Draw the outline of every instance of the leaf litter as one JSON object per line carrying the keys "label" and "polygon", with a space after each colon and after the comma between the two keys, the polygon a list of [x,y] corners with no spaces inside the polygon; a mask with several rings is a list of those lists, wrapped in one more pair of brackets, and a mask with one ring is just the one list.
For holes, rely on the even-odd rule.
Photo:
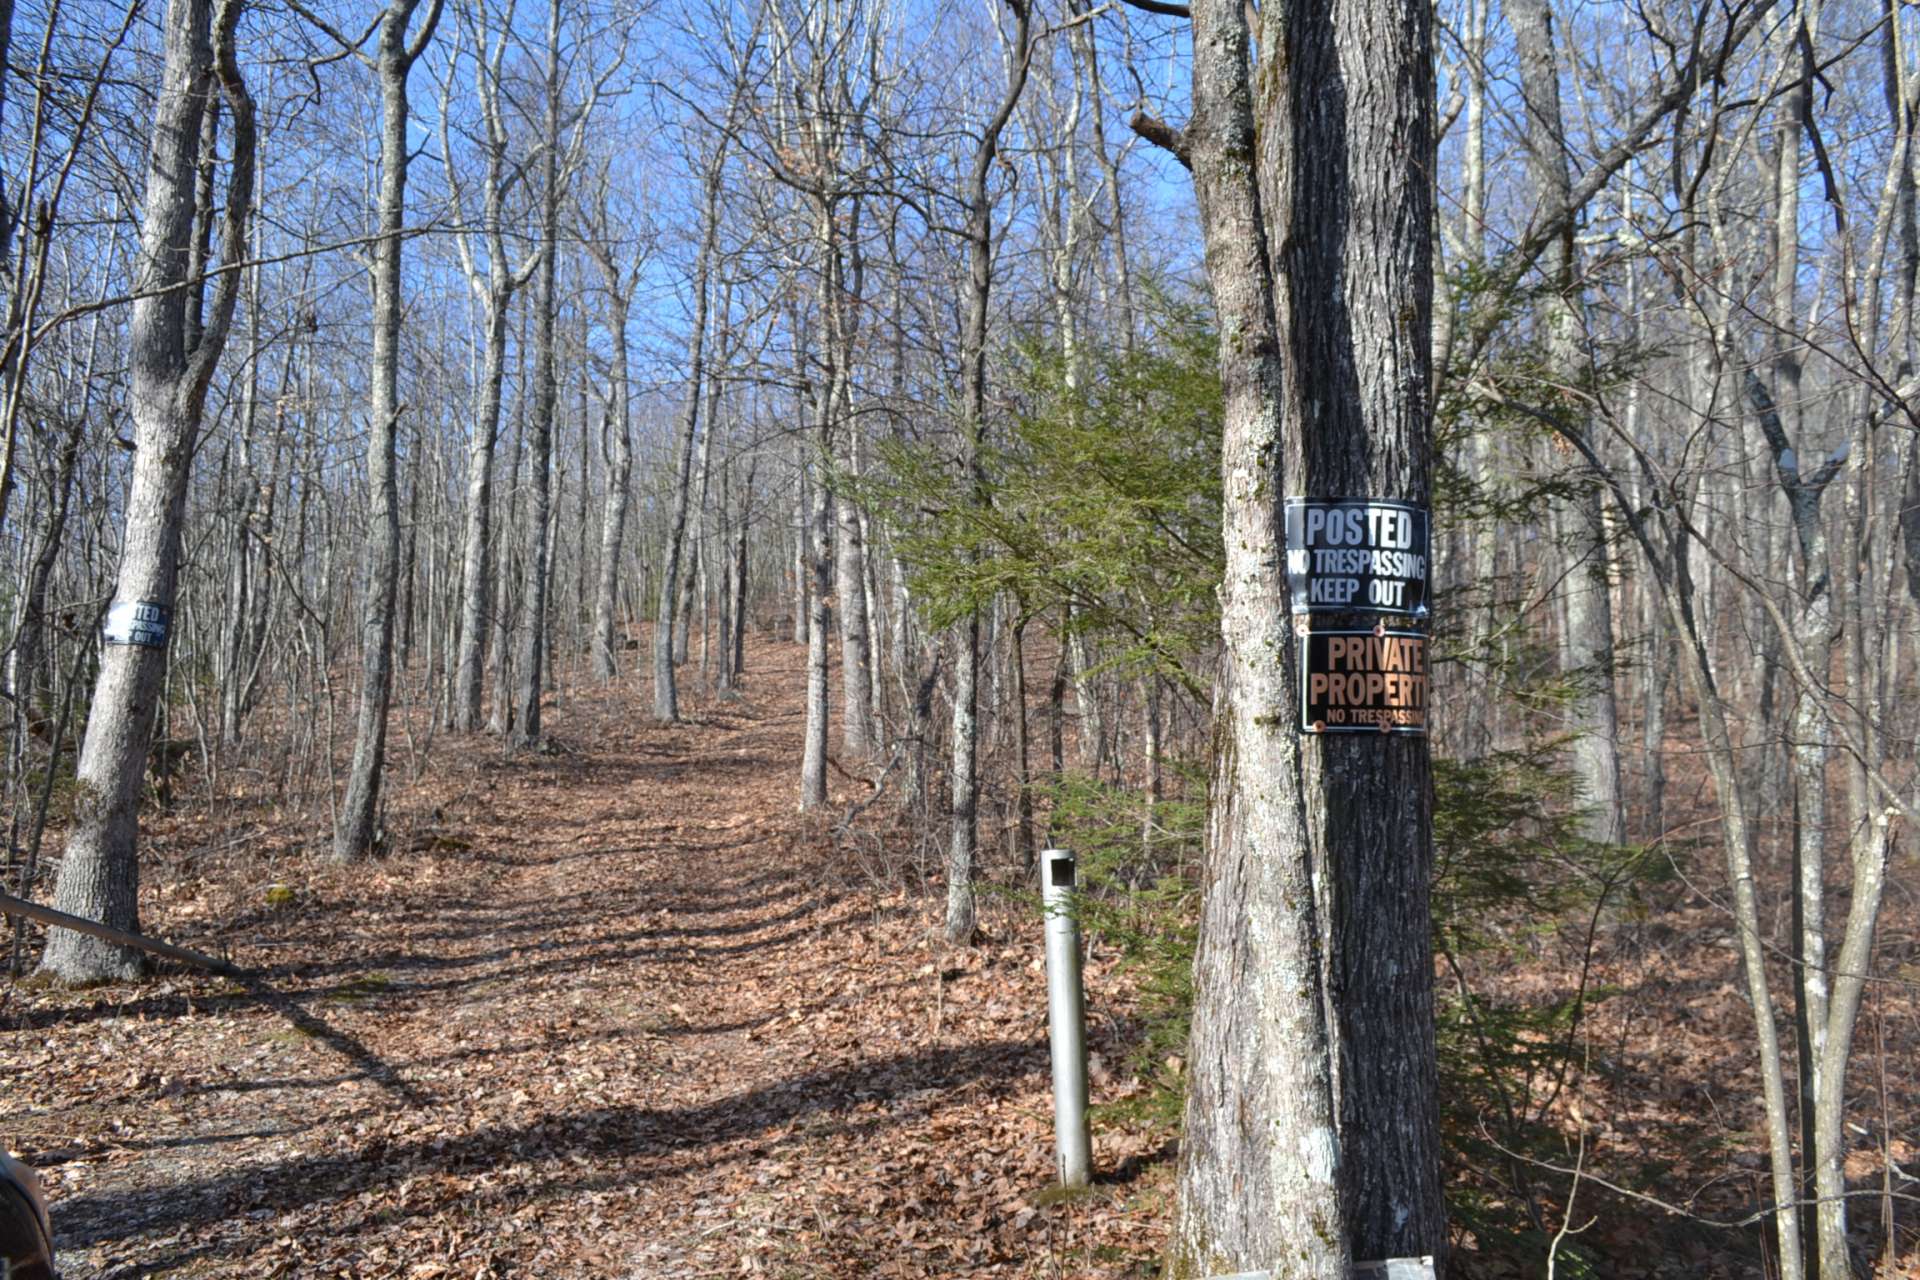
{"label": "leaf litter", "polygon": [[[1151,1276],[1162,1241],[1169,1179],[1160,1135],[1116,1129],[1099,1135],[1096,1164],[1135,1171],[1079,1199],[1055,1199],[1039,921],[1005,907],[992,944],[961,953],[939,948],[932,899],[850,877],[821,831],[793,808],[801,729],[797,650],[759,645],[746,698],[701,705],[678,727],[651,724],[634,681],[568,692],[546,712],[562,751],[506,757],[493,740],[443,740],[420,782],[390,776],[396,853],[348,868],[261,839],[221,855],[168,866],[166,851],[208,837],[174,816],[148,826],[143,921],[156,933],[225,952],[293,998],[305,1016],[292,1019],[221,979],[173,969],[144,984],[71,991],[21,983],[0,1008],[0,1138],[46,1175],[64,1273],[73,1278],[281,1276],[416,1280],[532,1277]],[[1099,957],[1090,964],[1096,1050],[1118,1057],[1119,1018],[1101,1016]],[[836,773],[842,805],[865,788]]]}

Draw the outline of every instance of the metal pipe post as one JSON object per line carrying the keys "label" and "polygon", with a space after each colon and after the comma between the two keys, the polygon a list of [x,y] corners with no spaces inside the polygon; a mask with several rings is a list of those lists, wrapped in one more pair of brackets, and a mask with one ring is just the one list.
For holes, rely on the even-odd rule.
{"label": "metal pipe post", "polygon": [[1057,1168],[1062,1187],[1083,1187],[1089,1183],[1091,1164],[1090,1139],[1087,1123],[1088,1100],[1081,948],[1075,909],[1076,863],[1071,850],[1051,849],[1042,852],[1040,860],[1045,928]]}

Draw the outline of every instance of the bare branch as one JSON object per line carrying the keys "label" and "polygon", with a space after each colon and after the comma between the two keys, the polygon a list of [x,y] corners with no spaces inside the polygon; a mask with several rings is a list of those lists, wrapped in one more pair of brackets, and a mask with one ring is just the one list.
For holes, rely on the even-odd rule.
{"label": "bare branch", "polygon": [[1142,110],[1137,110],[1128,122],[1134,133],[1146,141],[1169,152],[1187,170],[1192,171],[1188,140],[1184,131],[1174,127]]}

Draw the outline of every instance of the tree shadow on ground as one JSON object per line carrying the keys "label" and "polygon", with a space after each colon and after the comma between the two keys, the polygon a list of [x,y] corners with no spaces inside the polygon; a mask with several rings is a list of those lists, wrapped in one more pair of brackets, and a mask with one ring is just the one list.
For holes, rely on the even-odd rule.
{"label": "tree shadow on ground", "polygon": [[[1047,1050],[1043,1040],[1025,1038],[909,1053],[812,1071],[694,1106],[662,1109],[625,1105],[543,1117],[524,1124],[485,1127],[460,1137],[419,1138],[392,1144],[377,1137],[340,1154],[308,1154],[276,1163],[234,1167],[212,1176],[176,1183],[157,1196],[128,1189],[70,1196],[56,1206],[57,1245],[64,1249],[86,1248],[140,1234],[180,1233],[244,1215],[275,1216],[326,1202],[340,1203],[409,1178],[490,1171],[534,1158],[553,1168],[538,1184],[539,1199],[640,1182],[675,1170],[678,1161],[713,1154],[718,1148],[827,1113],[844,1114],[847,1129],[870,1133],[889,1123],[884,1107],[919,1093],[985,1081],[990,1094],[1005,1095],[1045,1068]],[[389,1203],[372,1212],[410,1216],[414,1211]]]}

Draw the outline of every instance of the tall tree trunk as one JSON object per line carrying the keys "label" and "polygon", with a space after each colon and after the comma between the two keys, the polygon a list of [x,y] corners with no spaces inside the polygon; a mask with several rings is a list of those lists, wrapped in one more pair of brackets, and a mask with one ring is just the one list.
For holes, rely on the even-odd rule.
{"label": "tall tree trunk", "polygon": [[[254,609],[255,561],[252,537],[263,494],[269,490],[260,484],[254,460],[258,442],[261,355],[259,273],[257,269],[247,272],[248,324],[245,382],[237,443],[239,456],[228,544],[228,588],[218,658],[220,741],[227,746],[240,742],[245,711],[247,681],[242,673],[247,661],[247,641]],[[251,254],[258,258],[258,223],[254,226]]]}
{"label": "tall tree trunk", "polygon": [[1030,732],[1025,667],[1025,635],[1030,616],[1022,605],[1011,629],[1010,682],[1011,705],[1010,710],[1015,734],[1016,796],[1016,854],[1023,868],[1031,869],[1036,858],[1030,751]]}
{"label": "tall tree trunk", "polygon": [[[11,73],[10,51],[14,12],[14,0],[0,0],[0,125],[4,125],[5,111],[8,100],[8,83]],[[11,204],[10,179],[4,159],[0,159],[0,271],[12,257],[12,241],[16,212]],[[14,440],[10,431],[8,437],[0,447],[6,454],[6,470],[0,474],[0,482],[10,483],[12,479],[11,465]],[[5,525],[5,507],[0,505],[0,529]]]}
{"label": "tall tree trunk", "polygon": [[[1802,1155],[1815,1181],[1827,1184],[1816,1196],[1844,1197],[1843,1150],[1824,1150],[1815,1130],[1826,1060],[1830,1010],[1826,931],[1826,794],[1829,728],[1824,689],[1798,688],[1791,717],[1792,815],[1792,910],[1796,1044],[1800,1090]],[[1793,636],[1782,637],[1826,676],[1833,644],[1832,568],[1821,498],[1839,471],[1844,451],[1804,474],[1777,402],[1751,369],[1746,374],[1748,397],[1773,457],[1778,481],[1789,511],[1796,543],[1792,577],[1796,608]],[[1825,1204],[1810,1206],[1802,1213],[1801,1238],[1818,1242],[1806,1258],[1808,1277],[1850,1275],[1844,1228],[1844,1203],[1837,1200],[1830,1212]]]}
{"label": "tall tree trunk", "polygon": [[[872,756],[878,737],[873,711],[872,643],[866,583],[866,551],[859,509],[849,497],[836,494],[837,550],[836,586],[840,609],[843,749],[851,762]],[[857,447],[849,421],[843,461],[857,478]]]}
{"label": "tall tree trunk", "polygon": [[744,666],[744,637],[747,626],[748,574],[748,541],[752,504],[754,464],[750,462],[746,482],[743,488],[734,554],[734,566],[731,580],[733,596],[732,611],[734,622],[730,648],[723,665],[726,672],[726,687],[732,688],[742,678]]}
{"label": "tall tree trunk", "polygon": [[[1817,0],[1797,4],[1776,30],[1780,57],[1800,69],[1789,81],[1775,117],[1772,324],[1768,343],[1770,388],[1749,372],[1748,394],[1769,440],[1800,554],[1794,557],[1799,635],[1788,641],[1766,629],[1769,675],[1778,676],[1778,645],[1797,643],[1825,676],[1832,646],[1832,578],[1820,501],[1824,487],[1803,487],[1791,443],[1802,441],[1802,374],[1799,306],[1801,139],[1809,111],[1820,10]],[[1806,1183],[1817,1180],[1821,1154],[1815,1132],[1828,1014],[1825,920],[1828,746],[1823,692],[1801,688],[1793,696],[1785,735],[1775,725],[1774,698],[1762,699],[1763,732],[1770,743],[1766,754],[1780,760],[1772,741],[1785,736],[1791,785],[1792,942],[1796,1052],[1803,1176],[1802,1242],[1816,1242],[1806,1257],[1807,1277],[1844,1280],[1852,1274],[1844,1234],[1844,1201],[1826,1214]],[[1828,1194],[1844,1195],[1844,1180],[1828,1170]],[[1839,1226],[1832,1251],[1820,1228],[1837,1218]]]}
{"label": "tall tree trunk", "polygon": [[[816,477],[804,488],[809,501],[804,532],[808,589],[806,715],[800,783],[800,809],[809,810],[823,806],[827,799],[827,765],[830,710],[829,655],[832,592],[831,495],[823,478]],[[813,388],[814,431],[821,457],[830,457],[832,410],[839,372],[830,347],[826,385]],[[823,269],[822,304],[831,306],[831,273]]]}
{"label": "tall tree trunk", "polygon": [[[1566,707],[1572,765],[1586,808],[1584,834],[1591,840],[1614,844],[1625,841],[1624,815],[1618,754],[1618,720],[1614,679],[1612,615],[1602,491],[1597,477],[1588,476],[1570,503],[1553,509],[1556,541],[1572,562],[1565,576],[1563,664],[1577,686]],[[1550,8],[1545,0],[1509,0],[1508,12],[1515,36],[1529,128],[1528,146],[1537,202],[1542,209],[1564,209],[1572,200]],[[1571,388],[1583,384],[1585,375],[1572,222],[1567,223],[1548,253],[1546,267],[1552,291],[1543,299],[1547,352],[1554,380]]]}
{"label": "tall tree trunk", "polygon": [[[10,670],[8,684],[21,724],[30,725],[42,715],[37,706],[40,670],[46,646],[48,592],[64,540],[79,461],[85,418],[74,417],[55,463],[56,473],[49,486],[47,520],[39,536],[39,549],[27,568],[18,628],[12,652],[8,657]],[[49,672],[45,685],[50,695],[54,688],[54,673]]]}
{"label": "tall tree trunk", "polygon": [[[507,162],[508,135],[501,102],[502,66],[511,41],[505,31],[491,36],[482,22],[474,21],[472,35],[476,46],[474,91],[484,124],[485,169],[480,219],[488,253],[484,270],[476,265],[467,235],[454,237],[470,287],[484,313],[484,337],[479,405],[469,449],[467,491],[449,721],[456,731],[473,732],[481,728],[484,663],[494,593],[498,536],[493,526],[493,469],[501,422],[508,329],[512,297],[530,279],[539,262],[538,249],[517,267],[509,265],[506,241],[505,206],[508,186],[514,181]],[[443,160],[448,166],[448,183],[458,206],[459,186],[450,129],[452,80],[440,108]]]}
{"label": "tall tree trunk", "polygon": [[[983,506],[987,499],[980,455],[986,428],[986,349],[992,279],[993,207],[988,181],[999,149],[1000,136],[1018,104],[1027,82],[1031,56],[1032,18],[1030,0],[1004,0],[1016,19],[1010,50],[1007,88],[995,114],[985,125],[972,159],[966,197],[968,204],[966,232],[969,271],[962,345],[962,466],[968,501]],[[981,630],[977,608],[954,631],[955,664],[950,772],[951,820],[946,870],[947,888],[945,935],[951,945],[968,945],[973,938],[977,917],[974,884],[979,788],[977,773],[977,693]]]}
{"label": "tall tree trunk", "polygon": [[693,317],[688,343],[688,385],[677,445],[671,513],[661,559],[661,572],[652,646],[653,672],[653,717],[662,724],[679,720],[674,647],[696,433],[698,429],[705,374],[704,365],[712,266],[718,238],[719,204],[728,142],[724,135],[717,140],[707,168],[702,216],[702,238],[696,261],[693,285]]}
{"label": "tall tree trunk", "polygon": [[497,536],[492,529],[493,458],[499,434],[509,318],[507,297],[499,296],[487,304],[480,406],[469,451],[457,656],[452,721],[454,730],[471,733],[481,727],[483,668],[488,620],[487,610],[493,594],[493,544]]}
{"label": "tall tree trunk", "polygon": [[[135,454],[110,626],[77,769],[75,815],[55,890],[55,908],[124,930],[138,929],[138,801],[167,666],[167,634],[175,596],[187,485],[208,387],[227,338],[242,273],[230,270],[219,279],[212,306],[189,343],[189,298],[197,310],[203,285],[188,276],[191,237],[198,211],[195,193],[203,115],[221,100],[233,119],[233,144],[220,246],[227,262],[244,256],[255,165],[253,105],[234,57],[233,38],[241,4],[224,0],[216,17],[211,0],[170,0],[165,20],[162,82],[155,108],[131,326],[130,375]],[[40,963],[43,971],[70,982],[132,977],[142,968],[139,952],[71,931],[52,930]],[[151,624],[134,629],[132,614]]]}
{"label": "tall tree trunk", "polygon": [[[512,731],[514,715],[512,692],[512,623],[514,607],[513,580],[510,561],[511,538],[524,524],[521,518],[528,414],[526,398],[522,395],[517,406],[512,457],[508,477],[509,502],[505,520],[499,523],[496,536],[493,608],[490,623],[493,632],[491,667],[492,698],[487,732],[504,738]],[[524,386],[526,372],[524,320],[521,327],[521,356],[519,373]]]}
{"label": "tall tree trunk", "polygon": [[[583,634],[589,625],[589,580],[597,580],[592,573],[590,561],[591,456],[592,448],[590,393],[591,370],[588,360],[588,324],[586,308],[582,307],[577,312],[574,348],[576,362],[577,486],[575,506],[574,564],[572,568],[573,600],[569,629],[574,652],[590,654],[593,644],[591,634]],[[603,435],[606,424],[601,423]]]}
{"label": "tall tree trunk", "polygon": [[1215,699],[1221,729],[1215,757],[1179,1202],[1169,1265],[1185,1275],[1268,1268],[1291,1279],[1347,1280],[1353,1260],[1444,1253],[1436,1114],[1428,879],[1432,862],[1427,741],[1402,734],[1299,736],[1297,653],[1282,566],[1280,503],[1286,493],[1391,498],[1425,506],[1429,487],[1432,107],[1430,9],[1409,0],[1270,0],[1261,10],[1258,129],[1244,6],[1232,0],[1195,2],[1191,157],[1221,335],[1226,566],[1221,591],[1225,660]]}
{"label": "tall tree trunk", "polygon": [[732,689],[732,668],[733,636],[738,623],[734,610],[734,580],[736,571],[732,551],[732,466],[724,463],[720,471],[719,501],[714,540],[720,561],[716,618],[718,632],[714,666],[712,677],[715,689],[723,693]]}
{"label": "tall tree trunk", "polygon": [[420,30],[410,43],[407,30],[421,0],[392,0],[380,16],[375,64],[382,102],[378,239],[373,252],[374,297],[368,433],[368,469],[371,512],[364,564],[364,590],[361,626],[363,672],[352,765],[337,821],[333,852],[336,859],[349,860],[370,853],[376,839],[392,686],[399,533],[396,456],[401,275],[407,170],[410,157],[408,83],[410,70],[433,33],[441,12],[441,0],[432,0]]}
{"label": "tall tree trunk", "polygon": [[697,470],[698,480],[691,499],[693,526],[690,539],[693,560],[686,575],[675,656],[677,664],[684,665],[689,658],[691,621],[697,609],[702,618],[701,673],[703,682],[708,676],[709,639],[706,613],[712,556],[710,502],[713,442],[720,422],[721,385],[731,348],[730,322],[732,290],[723,286],[715,342],[718,367],[708,381],[706,417],[707,429],[702,433]]}
{"label": "tall tree trunk", "polygon": [[530,417],[528,561],[521,602],[516,720],[510,735],[513,746],[537,747],[541,740],[541,704],[548,659],[548,623],[554,512],[552,496],[554,426],[558,407],[555,337],[561,196],[560,149],[560,0],[551,0],[548,13],[545,83],[545,135],[542,149],[541,228],[542,255],[537,272],[533,398]]}
{"label": "tall tree trunk", "polygon": [[[806,715],[800,785],[800,808],[806,811],[826,804],[830,697],[830,633],[834,592],[833,525],[833,495],[826,473],[834,457],[834,430],[850,353],[840,315],[843,296],[841,230],[841,213],[833,187],[825,186],[811,193],[814,222],[814,250],[818,265],[817,303],[825,379],[808,387],[813,418],[813,446],[820,470],[811,479],[807,553],[810,573]],[[838,138],[814,123],[815,166],[828,174],[838,162]],[[824,84],[815,83],[816,101],[825,98]],[[824,64],[816,64],[815,73],[824,75]]]}
{"label": "tall tree trunk", "polygon": [[808,643],[810,619],[808,596],[810,571],[807,552],[810,511],[808,470],[803,447],[797,448],[794,464],[794,496],[791,577],[791,641],[801,646]]}
{"label": "tall tree trunk", "polygon": [[409,449],[409,475],[406,502],[405,542],[400,561],[400,582],[403,586],[399,601],[396,621],[399,631],[396,644],[396,660],[399,670],[404,673],[412,664],[416,618],[416,590],[419,574],[418,539],[422,490],[421,475],[425,450],[424,441],[416,434]]}
{"label": "tall tree trunk", "polygon": [[621,283],[616,272],[608,281],[611,299],[609,319],[613,367],[606,428],[611,447],[607,454],[608,473],[601,534],[601,552],[594,608],[593,661],[595,674],[605,682],[616,675],[615,612],[620,553],[624,543],[632,466],[628,345],[626,335],[628,300],[620,291]]}
{"label": "tall tree trunk", "polygon": [[1107,739],[1106,725],[1100,698],[1099,679],[1094,673],[1085,638],[1076,630],[1069,630],[1066,643],[1078,714],[1077,751],[1081,768],[1088,776],[1097,780],[1106,757],[1105,746]]}

